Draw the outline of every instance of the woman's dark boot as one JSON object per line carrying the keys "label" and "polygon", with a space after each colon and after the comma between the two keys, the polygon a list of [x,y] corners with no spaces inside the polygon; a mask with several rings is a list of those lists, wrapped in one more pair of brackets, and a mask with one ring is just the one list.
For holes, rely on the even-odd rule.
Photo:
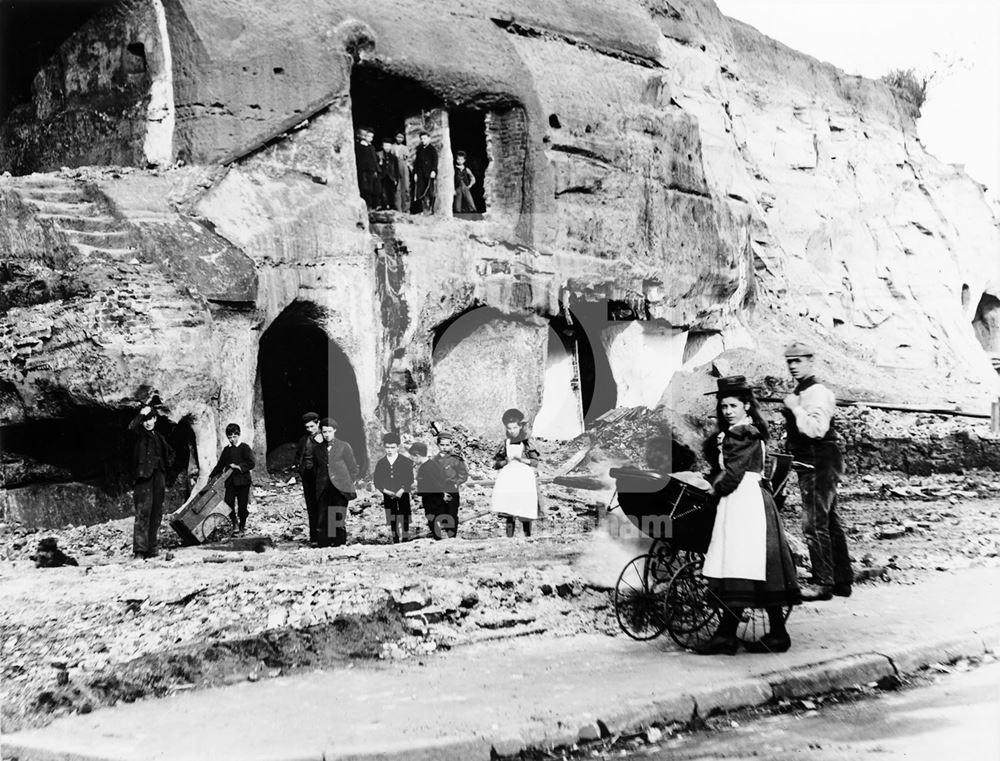
{"label": "woman's dark boot", "polygon": [[745,642],[744,646],[749,652],[760,653],[777,653],[786,652],[790,647],[791,641],[785,625],[784,610],[779,606],[766,608],[769,621],[769,632],[755,642]]}
{"label": "woman's dark boot", "polygon": [[740,645],[736,632],[743,609],[726,609],[721,610],[721,618],[718,628],[711,638],[702,646],[696,649],[696,653],[702,655],[711,655],[720,654],[735,655]]}

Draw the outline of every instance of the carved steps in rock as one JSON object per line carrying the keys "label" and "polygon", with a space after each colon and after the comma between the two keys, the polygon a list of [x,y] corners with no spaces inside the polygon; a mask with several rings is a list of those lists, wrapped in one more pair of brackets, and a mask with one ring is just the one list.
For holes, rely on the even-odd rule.
{"label": "carved steps in rock", "polygon": [[82,245],[111,250],[127,248],[121,244],[128,244],[132,234],[126,231],[118,230],[87,231],[65,228],[57,226],[58,230],[69,238],[72,245],[77,246]]}
{"label": "carved steps in rock", "polygon": [[120,227],[120,222],[112,216],[106,215],[87,216],[83,217],[76,215],[60,213],[40,213],[35,216],[39,219],[51,220],[55,226],[63,230],[106,232],[113,231]]}
{"label": "carved steps in rock", "polygon": [[93,201],[63,201],[38,199],[23,197],[25,201],[36,207],[40,211],[44,213],[69,214],[88,217],[93,216],[95,212],[98,212],[99,208]]}
{"label": "carved steps in rock", "polygon": [[46,187],[29,187],[18,187],[18,194],[24,199],[33,203],[59,203],[74,204],[89,203],[90,201],[84,191],[80,188],[60,186]]}

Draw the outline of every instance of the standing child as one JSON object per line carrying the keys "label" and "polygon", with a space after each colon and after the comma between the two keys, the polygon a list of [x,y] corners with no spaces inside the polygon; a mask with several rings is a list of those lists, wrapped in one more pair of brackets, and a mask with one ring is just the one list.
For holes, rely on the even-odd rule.
{"label": "standing child", "polygon": [[461,484],[468,480],[469,476],[468,469],[461,456],[457,454],[454,439],[449,435],[441,432],[437,438],[439,452],[435,458],[443,470],[445,481],[444,500],[447,509],[445,515],[439,518],[444,535],[456,538],[459,521],[458,515],[460,502],[459,489]]}
{"label": "standing child", "polygon": [[443,539],[445,535],[442,530],[439,517],[446,517],[448,508],[444,499],[447,486],[444,471],[437,459],[428,457],[428,449],[426,443],[417,441],[410,446],[409,453],[418,468],[416,473],[417,493],[420,498],[430,533],[437,540]]}
{"label": "standing child", "polygon": [[227,470],[229,474],[225,486],[224,501],[230,507],[233,527],[243,534],[248,514],[249,497],[252,481],[250,473],[255,466],[254,454],[248,445],[240,442],[241,430],[239,425],[230,422],[225,431],[229,444],[223,449],[218,462],[210,474],[211,479]]}
{"label": "standing child", "polygon": [[492,494],[492,510],[506,518],[506,535],[513,538],[516,526],[515,519],[520,519],[525,537],[531,536],[531,524],[538,516],[538,499],[535,470],[540,460],[539,454],[528,439],[526,422],[523,413],[513,408],[503,412],[502,421],[505,427],[506,437],[494,456],[494,468],[500,470]]}
{"label": "standing child", "polygon": [[314,412],[309,412],[301,417],[306,433],[298,442],[295,459],[297,469],[303,489],[303,493],[307,511],[307,517],[309,529],[309,542],[318,543],[318,496],[316,490],[315,461],[313,450],[324,441],[320,429],[320,417]]}
{"label": "standing child", "polygon": [[385,454],[376,464],[373,475],[374,486],[383,496],[386,519],[391,531],[394,544],[409,539],[409,528],[411,513],[410,493],[414,478],[413,461],[399,453],[399,434],[390,433],[383,436],[383,443]]}
{"label": "standing child", "polygon": [[476,178],[466,165],[466,153],[462,151],[457,151],[455,158],[454,178],[455,190],[453,209],[454,213],[475,213],[477,210],[470,190],[476,184]]}
{"label": "standing child", "polygon": [[359,473],[359,467],[350,444],[336,438],[337,421],[332,418],[324,418],[320,424],[324,441],[313,448],[314,466],[317,482],[317,505],[318,515],[317,530],[318,546],[323,547],[344,545],[347,541],[346,523],[348,512],[348,503],[357,496],[355,482]]}

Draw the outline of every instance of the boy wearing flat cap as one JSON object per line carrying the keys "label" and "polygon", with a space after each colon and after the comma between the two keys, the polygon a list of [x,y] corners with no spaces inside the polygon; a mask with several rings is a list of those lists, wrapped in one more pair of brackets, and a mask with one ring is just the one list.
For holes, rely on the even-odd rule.
{"label": "boy wearing flat cap", "polygon": [[809,551],[813,572],[813,586],[801,588],[804,600],[828,600],[834,595],[848,597],[852,592],[853,573],[845,536],[836,508],[836,487],[843,469],[840,449],[833,419],[836,411],[836,399],[832,392],[815,378],[813,370],[814,351],[802,342],[794,342],[784,352],[791,376],[797,383],[795,391],[784,398],[788,450],[797,461],[814,466],[812,471],[799,472],[798,476],[802,497],[803,531]]}
{"label": "boy wearing flat cap", "polygon": [[393,544],[409,539],[409,527],[411,514],[410,493],[414,479],[413,461],[399,453],[400,437],[394,433],[388,433],[383,436],[385,456],[376,463],[373,475],[373,485],[383,496],[386,519],[392,534]]}

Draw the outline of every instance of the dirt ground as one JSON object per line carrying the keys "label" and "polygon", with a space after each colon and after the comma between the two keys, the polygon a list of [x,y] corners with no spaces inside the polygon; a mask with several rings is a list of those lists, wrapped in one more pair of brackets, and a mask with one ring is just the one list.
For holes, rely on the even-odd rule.
{"label": "dirt ground", "polygon": [[[249,679],[254,681],[350,658],[360,667],[387,658],[422,658],[439,649],[495,638],[522,636],[555,637],[587,631],[620,636],[609,592],[622,566],[646,546],[640,539],[611,538],[622,519],[603,514],[613,492],[574,490],[548,483],[542,489],[547,507],[531,538],[505,538],[502,521],[489,513],[489,486],[464,488],[459,539],[439,542],[424,537],[399,545],[391,544],[380,505],[372,493],[362,493],[352,508],[347,547],[316,550],[305,543],[304,511],[298,483],[276,483],[255,487],[247,533],[272,537],[274,545],[261,552],[181,546],[164,522],[162,555],[151,561],[130,559],[131,521],[32,533],[0,527],[0,673],[5,691],[2,717],[5,731],[44,724],[62,713],[91,710],[103,705]],[[996,472],[919,479],[890,476],[851,477],[841,488],[843,513],[857,570],[867,583],[912,584],[934,571],[1000,563],[1000,504]],[[56,536],[61,547],[80,561],[80,567],[36,569],[29,558],[41,536]],[[800,536],[794,487],[784,520],[791,536]],[[414,526],[423,525],[423,511],[414,507]],[[473,476],[489,475],[477,464]]]}

